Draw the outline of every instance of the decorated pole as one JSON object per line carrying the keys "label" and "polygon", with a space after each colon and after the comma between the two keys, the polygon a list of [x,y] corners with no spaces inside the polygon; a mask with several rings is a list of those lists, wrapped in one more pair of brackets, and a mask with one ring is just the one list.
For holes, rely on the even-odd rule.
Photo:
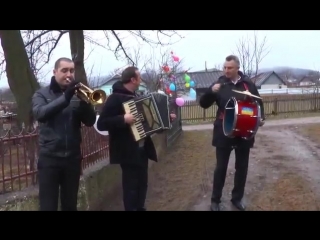
{"label": "decorated pole", "polygon": [[171,68],[168,63],[163,64],[162,69],[162,79],[161,77],[160,82],[163,92],[168,95],[169,95],[171,102],[175,103],[175,106],[182,107],[185,103],[185,101],[183,97],[178,97],[177,92],[179,90],[184,90],[178,87],[182,87],[177,80],[176,74],[183,74],[183,78],[185,83],[184,85],[185,89],[189,92],[189,100],[196,100],[196,92],[193,88],[195,87],[195,81],[191,79],[186,70],[184,73],[176,73],[177,67],[181,59],[172,52],[171,53]]}

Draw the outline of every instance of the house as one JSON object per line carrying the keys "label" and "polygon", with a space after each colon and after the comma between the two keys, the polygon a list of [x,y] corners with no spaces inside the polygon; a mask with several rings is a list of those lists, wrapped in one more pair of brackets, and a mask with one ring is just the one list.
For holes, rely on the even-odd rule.
{"label": "house", "polygon": [[[190,76],[191,80],[195,82],[195,86],[194,89],[196,92],[198,97],[204,94],[204,93],[211,85],[217,81],[219,77],[223,75],[223,71],[212,71],[208,72],[200,71],[202,72],[196,71],[198,72],[188,72],[187,74]],[[184,73],[179,73],[181,74],[175,74],[176,78],[177,91],[185,91],[186,87],[185,86],[186,83],[184,79]]]}
{"label": "house", "polygon": [[4,131],[11,130],[13,126],[14,127],[17,126],[18,122],[17,118],[17,114],[16,114],[9,112],[4,112],[2,109],[0,112],[0,130],[6,130]]}
{"label": "house", "polygon": [[[93,89],[100,89],[105,91],[107,95],[110,95],[112,92],[112,86],[115,82],[120,81],[121,77],[121,75],[117,74],[112,77],[95,77],[91,79],[90,80]],[[142,82],[139,87],[139,90],[136,92],[139,92],[141,94],[145,94],[147,90],[146,84],[143,82]]]}
{"label": "house", "polygon": [[258,89],[280,89],[287,88],[287,84],[286,84],[285,80],[276,73],[274,71],[270,71],[268,72],[264,72],[257,75],[251,78],[251,79],[255,84]]}
{"label": "house", "polygon": [[300,86],[307,86],[320,85],[316,83],[318,82],[319,84],[319,80],[316,77],[312,76],[303,76],[299,81],[298,79],[297,85]]}

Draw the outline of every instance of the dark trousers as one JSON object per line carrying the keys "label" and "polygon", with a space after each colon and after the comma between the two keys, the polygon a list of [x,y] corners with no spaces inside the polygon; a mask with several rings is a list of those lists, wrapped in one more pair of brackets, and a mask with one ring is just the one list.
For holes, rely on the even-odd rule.
{"label": "dark trousers", "polygon": [[[232,191],[232,201],[241,201],[244,195],[244,191],[247,177],[250,148],[235,148],[235,156],[236,158],[235,162],[235,166],[234,187]],[[216,158],[217,164],[214,172],[213,183],[212,202],[219,203],[221,202],[222,192],[225,182],[226,176],[230,155],[233,149],[231,148],[226,148],[216,147]]]}
{"label": "dark trousers", "polygon": [[40,157],[38,164],[39,191],[40,211],[58,211],[58,204],[59,196],[60,194],[61,210],[64,211],[77,211],[77,201],[80,177],[81,173],[81,159],[56,158]]}
{"label": "dark trousers", "polygon": [[144,150],[140,148],[140,158],[138,163],[134,164],[121,164],[122,174],[123,199],[124,207],[125,211],[145,211],[145,202],[147,194],[148,182],[148,158]]}

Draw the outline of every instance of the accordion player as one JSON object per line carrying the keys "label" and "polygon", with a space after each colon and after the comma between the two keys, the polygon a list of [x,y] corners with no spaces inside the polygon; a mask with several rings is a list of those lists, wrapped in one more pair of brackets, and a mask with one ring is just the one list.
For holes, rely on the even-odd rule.
{"label": "accordion player", "polygon": [[131,128],[135,141],[139,141],[153,134],[161,131],[166,130],[171,128],[170,114],[169,105],[169,99],[167,95],[159,93],[151,93],[145,96],[141,96],[125,102],[123,104],[124,109],[125,113],[130,113],[135,117],[136,121],[131,126]]}

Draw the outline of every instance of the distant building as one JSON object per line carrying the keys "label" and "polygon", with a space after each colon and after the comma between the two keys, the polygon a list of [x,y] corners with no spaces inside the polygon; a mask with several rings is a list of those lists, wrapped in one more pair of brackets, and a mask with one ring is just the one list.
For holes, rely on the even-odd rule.
{"label": "distant building", "polygon": [[257,88],[260,89],[282,89],[287,88],[287,86],[286,82],[283,78],[273,71],[268,71],[270,72],[264,72],[257,75],[251,78],[252,82],[254,82]]}
{"label": "distant building", "polygon": [[[107,95],[110,95],[112,92],[112,87],[114,83],[120,80],[121,80],[121,75],[117,74],[112,77],[106,77],[108,76],[102,77],[95,77],[91,79],[90,80],[92,86],[91,87],[95,89],[100,89],[105,91]],[[140,85],[138,92],[141,94],[144,94],[147,90],[146,84],[143,81]]]}
{"label": "distant building", "polygon": [[[209,72],[203,71],[199,71],[195,72],[189,72],[187,73],[194,82],[195,82],[195,86],[193,87],[196,92],[198,97],[199,97],[204,94],[205,91],[214,83],[223,75],[223,71],[207,71]],[[186,83],[184,79],[184,73],[178,73],[180,74],[175,74],[176,78],[176,83],[178,92],[179,91],[185,91],[186,89],[185,85]]]}
{"label": "distant building", "polygon": [[317,77],[309,76],[303,76],[299,81],[298,79],[297,85],[300,86],[310,86],[319,85],[319,81]]}

